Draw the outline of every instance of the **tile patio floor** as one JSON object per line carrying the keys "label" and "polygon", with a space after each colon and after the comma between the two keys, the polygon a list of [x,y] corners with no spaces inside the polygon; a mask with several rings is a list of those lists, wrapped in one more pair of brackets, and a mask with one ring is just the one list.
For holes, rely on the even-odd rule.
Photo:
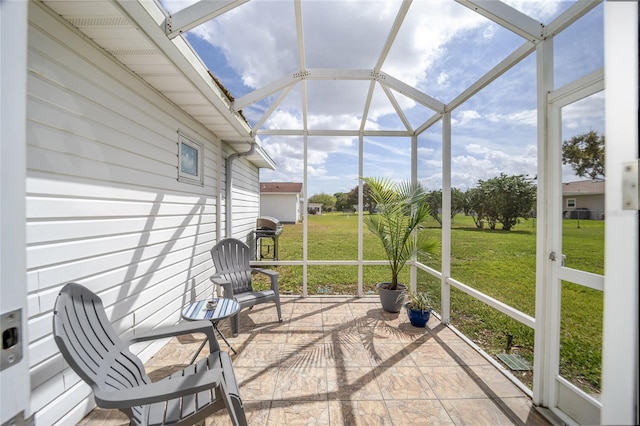
{"label": "tile patio floor", "polygon": [[[283,296],[282,300],[283,322],[278,324],[274,304],[259,305],[241,313],[241,328],[239,336],[228,340],[238,353],[232,357],[249,425],[550,425],[548,421],[533,408],[531,399],[471,347],[432,316],[426,330],[411,326],[404,312],[393,314],[382,312],[378,298],[313,297],[305,298]],[[173,339],[144,365],[153,380],[187,365],[202,340],[198,334]],[[78,424],[112,426],[129,424],[127,419],[116,410],[95,409]],[[231,425],[224,410],[206,420],[205,425]],[[220,324],[221,331],[229,337],[228,320]],[[219,341],[223,350],[227,350],[224,341]],[[200,358],[207,353],[206,346]]]}

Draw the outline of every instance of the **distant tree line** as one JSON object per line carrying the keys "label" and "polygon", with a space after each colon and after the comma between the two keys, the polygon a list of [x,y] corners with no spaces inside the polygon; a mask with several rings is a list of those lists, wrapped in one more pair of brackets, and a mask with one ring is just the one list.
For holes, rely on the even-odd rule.
{"label": "distant tree line", "polygon": [[[509,230],[518,223],[520,219],[528,219],[532,213],[536,199],[536,187],[531,179],[523,175],[509,176],[502,174],[491,179],[478,181],[478,186],[464,192],[456,188],[452,188],[451,207],[451,217],[461,213],[472,216],[477,227],[480,228],[487,224],[491,229],[495,229],[498,223],[502,224],[502,229]],[[324,193],[315,195],[309,198],[309,202],[321,204],[324,212],[353,210],[358,204],[358,186],[355,186],[349,193],[337,193],[332,196]],[[424,202],[429,205],[432,218],[442,225],[442,190],[435,190],[425,193]],[[373,215],[377,209],[371,197],[368,186],[364,183],[363,190],[363,209]]]}
{"label": "distant tree line", "polygon": [[[536,185],[525,175],[501,175],[487,180],[478,180],[478,185],[464,192],[456,188],[451,188],[451,219],[460,212],[473,217],[476,227],[482,228],[486,223],[490,229],[495,229],[498,223],[502,225],[502,229],[509,230],[517,224],[520,219],[527,219],[533,214],[536,201]],[[599,176],[605,177],[604,160],[604,151],[605,137],[598,135],[594,130],[573,137],[562,144],[562,153],[563,163],[571,166],[577,176],[595,179]],[[348,193],[340,192],[330,195],[322,193],[309,198],[309,202],[321,204],[324,212],[353,210],[358,204],[358,186],[356,186]],[[426,193],[424,202],[429,205],[432,217],[442,225],[442,190],[435,190]],[[373,214],[376,208],[365,182],[363,189],[363,210]]]}

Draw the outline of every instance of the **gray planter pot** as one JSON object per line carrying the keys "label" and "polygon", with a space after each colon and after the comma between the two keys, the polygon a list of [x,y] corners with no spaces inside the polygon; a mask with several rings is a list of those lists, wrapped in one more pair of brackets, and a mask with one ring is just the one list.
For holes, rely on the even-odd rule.
{"label": "gray planter pot", "polygon": [[382,282],[377,284],[377,288],[379,293],[380,300],[383,310],[387,312],[396,313],[400,311],[404,303],[404,301],[401,296],[407,289],[406,285],[402,284],[398,284],[397,290],[390,290],[386,287],[391,284]]}

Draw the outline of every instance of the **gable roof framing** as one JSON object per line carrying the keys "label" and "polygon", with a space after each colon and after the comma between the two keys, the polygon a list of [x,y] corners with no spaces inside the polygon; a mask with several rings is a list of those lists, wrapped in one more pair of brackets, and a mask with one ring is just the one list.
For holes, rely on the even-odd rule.
{"label": "gable roof framing", "polygon": [[[306,63],[301,0],[294,0],[299,64],[299,69],[249,93],[231,103],[230,110],[237,112],[280,92],[276,100],[272,102],[251,130],[251,135],[277,135],[310,134],[330,136],[372,135],[409,136],[419,134],[437,122],[445,111],[452,111],[532,53],[539,42],[549,35],[560,32],[599,4],[601,0],[588,0],[577,2],[546,26],[505,3],[496,1],[456,0],[460,4],[524,38],[525,42],[493,68],[457,96],[447,105],[410,85],[380,71],[413,1],[403,0],[373,69],[328,69],[306,68]],[[306,80],[342,80],[346,81],[365,80],[371,81],[362,113],[361,125],[357,132],[350,130],[308,130]],[[366,131],[365,125],[376,82],[380,85],[407,131]],[[302,129],[267,129],[262,127],[298,82],[302,86]],[[172,20],[189,21],[180,24],[183,31],[192,28],[241,4],[247,0],[213,2],[205,6],[206,1],[202,0],[172,15]],[[436,113],[414,130],[393,94],[389,89],[399,92],[414,101],[432,110]],[[173,36],[175,29],[166,33]]]}
{"label": "gable roof framing", "polygon": [[[386,73],[381,70],[412,4],[412,0],[403,0],[372,69],[306,68],[302,0],[294,0],[299,69],[234,100],[229,98],[181,34],[242,5],[249,0],[202,0],[171,14],[167,14],[154,2],[119,0],[98,3],[91,8],[91,17],[84,11],[74,11],[73,2],[45,1],[48,5],[172,101],[204,124],[221,139],[240,150],[245,149],[251,141],[257,141],[259,148],[253,158],[260,166],[274,168],[274,163],[262,149],[257,136],[262,135],[294,135],[355,136],[359,135],[416,136],[439,121],[444,112],[454,110],[482,89],[535,51],[537,44],[547,36],[559,33],[599,4],[602,0],[585,0],[577,2],[551,22],[545,25],[506,4],[497,1],[455,0],[460,4],[524,38],[524,43],[447,104]],[[362,113],[361,123],[358,130],[308,130],[307,80],[370,81]],[[365,126],[376,83],[380,86],[404,126],[405,130],[367,130]],[[269,129],[264,125],[299,83],[301,91],[302,129]],[[398,92],[435,113],[413,129],[393,92]],[[252,126],[241,115],[242,110],[278,93],[277,97],[267,105],[263,114]],[[115,38],[102,36],[115,28],[121,33],[126,32],[126,37]],[[154,62],[153,72],[146,63]]]}
{"label": "gable roof framing", "polygon": [[185,32],[198,26],[199,25],[225,13],[247,2],[249,0],[210,0],[208,1],[200,1],[189,6],[173,14],[168,15],[165,19],[162,25],[168,38],[172,39]]}
{"label": "gable roof framing", "polygon": [[498,1],[457,0],[455,1],[482,15],[503,27],[508,29],[528,40],[535,42],[542,40],[544,33],[544,24],[533,19],[523,13],[508,5]]}

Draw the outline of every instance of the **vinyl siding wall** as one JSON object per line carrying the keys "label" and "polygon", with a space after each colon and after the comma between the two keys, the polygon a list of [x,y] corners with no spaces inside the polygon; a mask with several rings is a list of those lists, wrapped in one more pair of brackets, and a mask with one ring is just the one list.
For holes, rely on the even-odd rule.
{"label": "vinyl siding wall", "polygon": [[[244,157],[239,157],[231,162],[232,175],[231,197],[233,205],[232,212],[232,237],[237,238],[245,242],[249,243],[252,238],[252,233],[255,229],[256,223],[256,219],[259,214],[259,205],[260,201],[259,186],[259,170],[251,166],[250,162]],[[223,155],[225,159],[236,151],[225,149]],[[222,164],[226,167],[226,161]],[[222,188],[226,188],[224,182]]]}
{"label": "vinyl siding wall", "polygon": [[[605,207],[604,194],[590,194],[584,195],[563,196],[563,211],[565,212],[564,217],[569,219],[571,212],[577,209],[586,208],[589,210],[589,218],[595,220],[600,220],[604,219],[605,213]],[[567,205],[569,199],[575,199],[575,207],[570,209]]]}
{"label": "vinyl siding wall", "polygon": [[[30,5],[28,66],[27,135],[27,262],[29,359],[31,388],[31,409],[38,425],[76,424],[93,406],[90,390],[65,364],[52,337],[52,311],[58,291],[67,282],[74,281],[86,285],[100,296],[115,327],[123,336],[179,321],[181,308],[189,301],[208,296],[211,291],[209,276],[213,271],[209,251],[216,240],[223,210],[219,210],[220,179],[224,146],[215,136],[70,27],[34,2]],[[177,182],[178,130],[204,145],[204,186]],[[240,190],[234,195],[235,213],[254,203],[253,212],[258,210],[258,171],[246,162],[237,161],[235,172]],[[133,350],[146,360],[161,347],[162,342],[136,346]],[[238,222],[238,233],[246,229],[245,219]]]}
{"label": "vinyl siding wall", "polygon": [[260,203],[260,216],[271,216],[283,223],[297,223],[300,218],[299,205],[300,207],[300,198],[298,194],[287,193],[286,194],[262,193]]}

